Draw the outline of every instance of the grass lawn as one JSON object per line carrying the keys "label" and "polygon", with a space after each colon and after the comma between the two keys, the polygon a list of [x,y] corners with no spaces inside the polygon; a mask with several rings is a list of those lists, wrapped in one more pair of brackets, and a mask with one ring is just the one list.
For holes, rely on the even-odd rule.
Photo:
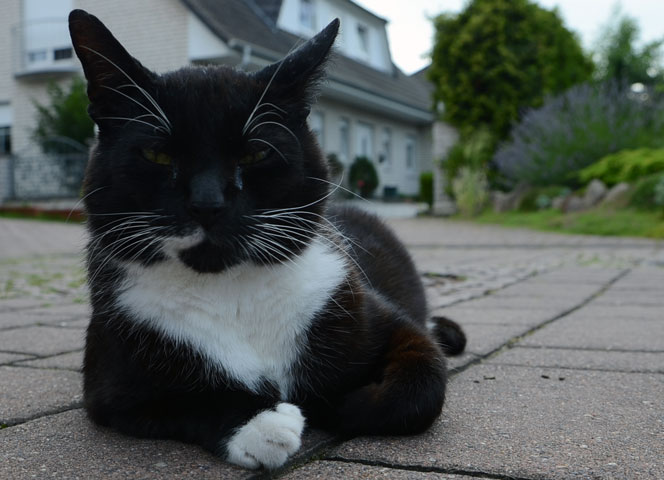
{"label": "grass lawn", "polygon": [[498,213],[491,211],[486,211],[474,219],[481,223],[499,224],[507,226],[531,228],[540,230],[579,234],[588,234],[610,236],[632,236],[664,239],[664,214],[658,213],[630,210],[614,210],[597,209],[583,212],[565,214],[555,210],[546,210],[535,212],[510,212]]}

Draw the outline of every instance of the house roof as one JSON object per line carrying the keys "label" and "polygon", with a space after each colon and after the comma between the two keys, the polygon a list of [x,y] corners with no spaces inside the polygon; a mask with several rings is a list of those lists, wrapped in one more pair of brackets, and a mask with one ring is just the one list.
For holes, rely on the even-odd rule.
{"label": "house roof", "polygon": [[[277,61],[288,53],[302,38],[285,31],[277,27],[276,20],[282,0],[183,0],[184,4],[213,32],[233,48],[240,50],[245,45],[251,46],[254,54],[270,62]],[[332,59],[333,67],[327,71],[329,80],[343,88],[358,90],[365,94],[401,105],[411,110],[427,113],[431,111],[432,103],[430,91],[419,79],[406,75],[393,65],[392,72],[379,71],[365,64],[337,53]]]}

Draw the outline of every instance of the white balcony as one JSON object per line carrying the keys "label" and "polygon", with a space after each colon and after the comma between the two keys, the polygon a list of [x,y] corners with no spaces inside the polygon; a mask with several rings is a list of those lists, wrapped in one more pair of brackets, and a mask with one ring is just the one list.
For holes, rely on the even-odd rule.
{"label": "white balcony", "polygon": [[68,30],[68,24],[66,19],[49,19],[27,22],[14,26],[13,31],[14,70],[15,77],[22,76],[73,72],[78,70],[78,65],[76,61]]}

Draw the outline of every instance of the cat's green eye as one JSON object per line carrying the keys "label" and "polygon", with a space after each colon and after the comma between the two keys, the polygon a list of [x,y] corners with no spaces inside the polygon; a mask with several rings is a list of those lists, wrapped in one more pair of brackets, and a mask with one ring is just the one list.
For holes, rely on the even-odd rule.
{"label": "cat's green eye", "polygon": [[266,158],[268,154],[268,150],[261,150],[261,151],[249,153],[245,155],[239,159],[239,165],[248,165],[260,162]]}
{"label": "cat's green eye", "polygon": [[156,164],[168,166],[172,164],[172,158],[168,155],[162,152],[156,152],[150,149],[143,149],[142,153],[145,159],[151,162]]}

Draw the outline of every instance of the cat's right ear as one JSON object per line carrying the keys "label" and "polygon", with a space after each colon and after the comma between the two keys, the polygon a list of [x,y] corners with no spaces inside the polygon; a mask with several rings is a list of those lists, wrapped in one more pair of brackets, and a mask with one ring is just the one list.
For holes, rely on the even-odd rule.
{"label": "cat's right ear", "polygon": [[[69,29],[73,45],[77,55],[81,62],[88,83],[87,92],[91,103],[90,114],[95,119],[95,113],[107,106],[111,106],[118,103],[119,98],[117,90],[124,85],[132,84],[139,88],[145,88],[151,83],[153,74],[132,57],[98,18],[82,10],[73,10],[69,16]],[[128,89],[124,95],[131,94]]]}

